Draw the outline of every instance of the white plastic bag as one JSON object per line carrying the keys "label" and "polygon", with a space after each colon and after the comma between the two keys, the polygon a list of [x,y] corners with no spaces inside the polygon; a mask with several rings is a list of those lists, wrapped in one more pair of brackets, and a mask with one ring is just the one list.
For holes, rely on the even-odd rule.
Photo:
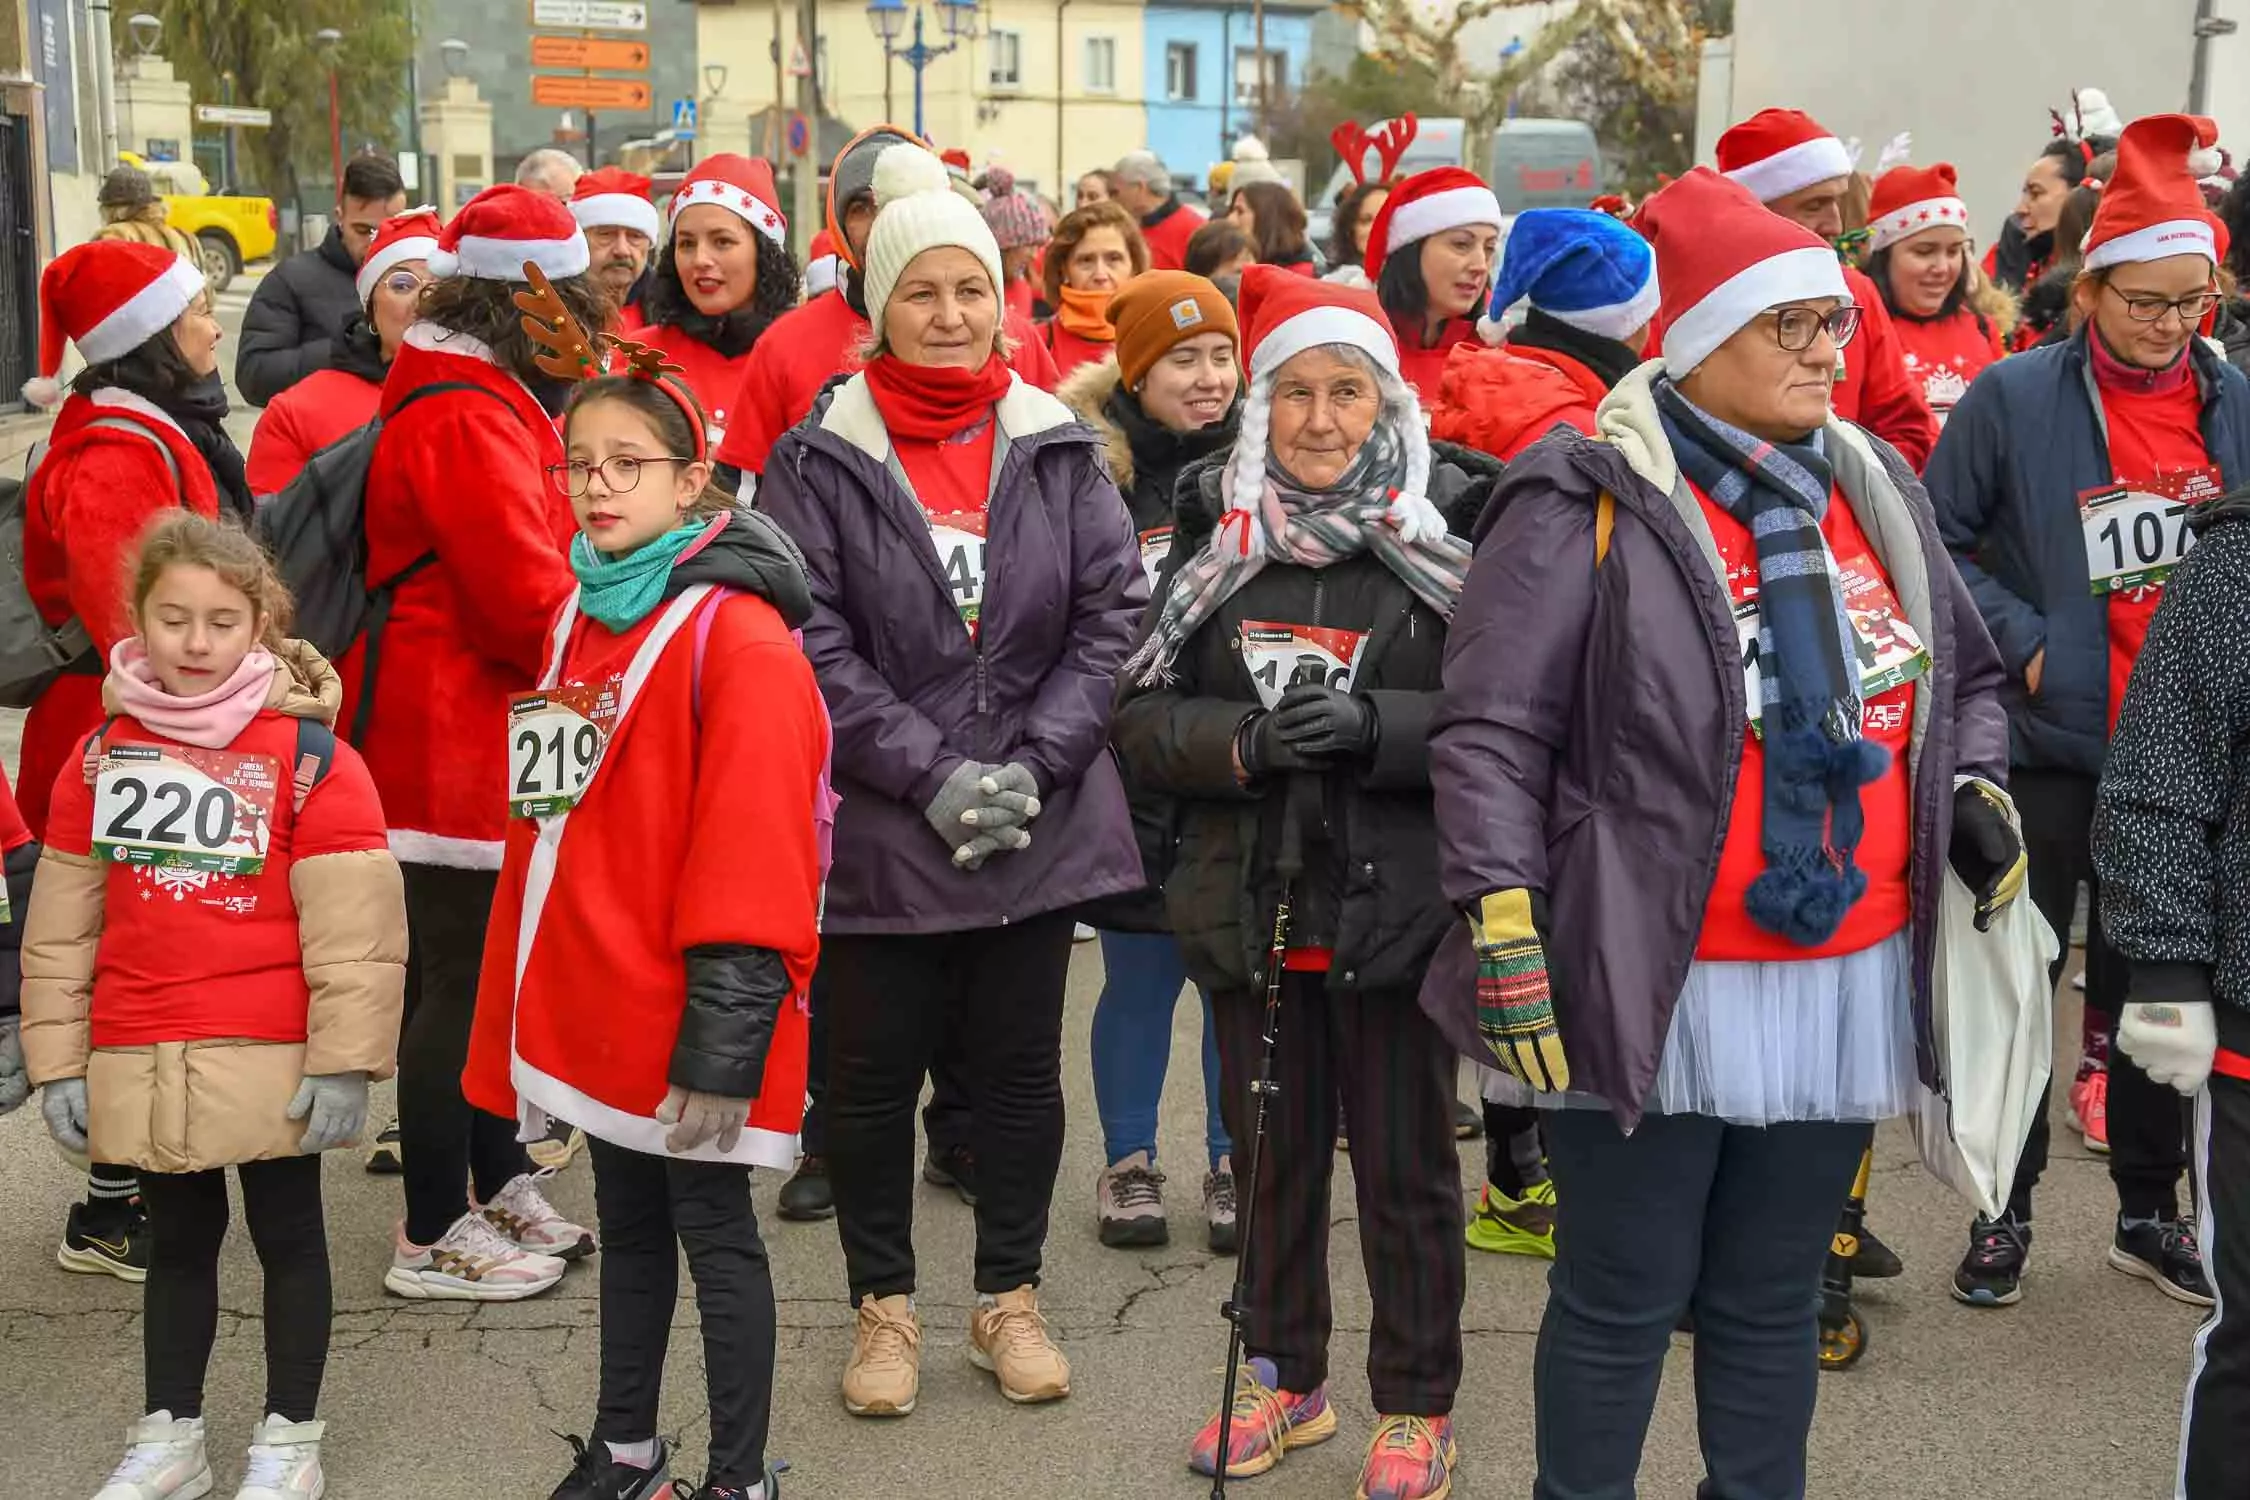
{"label": "white plastic bag", "polygon": [[1923,1162],[1930,1172],[1991,1218],[2005,1209],[2027,1137],[2051,1075],[2054,1047],[2049,966],[2058,949],[2057,938],[2025,892],[1980,933],[1974,926],[1975,896],[1949,867],[1945,873],[1933,978],[1934,1029],[1942,1093],[1923,1088],[1911,1123]]}

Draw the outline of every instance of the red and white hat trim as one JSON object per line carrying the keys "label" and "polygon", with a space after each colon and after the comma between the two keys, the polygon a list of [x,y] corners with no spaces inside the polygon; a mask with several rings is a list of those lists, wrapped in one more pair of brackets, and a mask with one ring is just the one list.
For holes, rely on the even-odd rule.
{"label": "red and white hat trim", "polygon": [[1261,336],[1251,349],[1249,375],[1254,379],[1270,373],[1302,351],[1324,345],[1347,344],[1363,350],[1394,377],[1400,373],[1399,356],[1393,330],[1357,309],[1324,304],[1297,313]]}
{"label": "red and white hat trim", "polygon": [[174,323],[207,290],[204,272],[181,256],[163,272],[74,340],[87,364],[98,364],[125,356]]}
{"label": "red and white hat trim", "polygon": [[536,265],[550,279],[583,275],[590,267],[590,253],[582,233],[565,240],[539,240],[463,235],[452,252],[436,247],[426,256],[433,276],[443,279],[453,277],[522,282],[525,263]]}
{"label": "red and white hat trim", "polygon": [[597,193],[572,200],[569,205],[572,215],[582,230],[609,227],[621,227],[637,231],[653,242],[661,236],[663,226],[656,207],[649,199],[633,193]]}
{"label": "red and white hat trim", "polygon": [[1496,228],[1504,222],[1496,196],[1489,187],[1481,185],[1453,187],[1401,205],[1390,220],[1385,254],[1394,253],[1403,246],[1462,226],[1490,224]]}
{"label": "red and white hat trim", "polygon": [[2178,255],[2199,254],[2217,263],[2221,258],[2212,224],[2207,221],[2180,219],[2154,224],[2104,240],[2086,251],[2083,264],[2088,272],[2116,265],[2151,261]]}
{"label": "red and white hat trim", "polygon": [[1667,327],[1661,352],[1668,371],[1678,377],[1693,370],[1745,325],[1772,307],[1802,300],[1830,298],[1853,301],[1834,251],[1827,246],[1806,246],[1756,261],[1722,282]]}
{"label": "red and white hat trim", "polygon": [[1880,250],[1924,231],[1945,227],[1959,228],[1966,232],[1969,227],[1969,212],[1965,201],[1957,197],[1940,197],[1907,204],[1874,224],[1870,250]]}
{"label": "red and white hat trim", "polygon": [[778,246],[786,247],[786,221],[776,208],[740,186],[714,178],[702,178],[685,182],[671,199],[669,220],[675,231],[680,216],[687,208],[703,204],[715,205],[730,211]]}
{"label": "red and white hat trim", "polygon": [[1815,185],[1850,175],[1855,168],[1845,144],[1832,135],[1819,135],[1722,174],[1740,185],[1765,204]]}
{"label": "red and white hat trim", "polygon": [[[439,242],[435,235],[410,235],[377,242],[357,273],[355,285],[361,307],[365,308],[376,287],[387,273],[399,265],[414,260],[428,261],[436,254]],[[406,211],[408,215],[431,215],[430,224],[436,225],[434,206],[424,206]]]}

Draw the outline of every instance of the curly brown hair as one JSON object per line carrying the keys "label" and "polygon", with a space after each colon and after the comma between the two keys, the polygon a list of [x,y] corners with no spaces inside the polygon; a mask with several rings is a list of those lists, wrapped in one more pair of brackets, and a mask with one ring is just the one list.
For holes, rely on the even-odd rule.
{"label": "curly brown hair", "polygon": [[1044,266],[1044,298],[1051,306],[1059,305],[1068,263],[1085,237],[1094,229],[1107,228],[1121,233],[1131,264],[1131,275],[1137,276],[1150,268],[1149,252],[1137,221],[1131,213],[1113,200],[1084,205],[1061,218],[1048,245]]}
{"label": "curly brown hair", "polygon": [[[488,347],[496,364],[528,383],[548,379],[533,362],[542,351],[523,328],[523,314],[512,299],[521,284],[463,276],[433,280],[423,289],[420,316],[451,332],[476,339]],[[597,334],[608,327],[616,309],[607,289],[589,274],[550,279],[570,314],[588,334]]]}

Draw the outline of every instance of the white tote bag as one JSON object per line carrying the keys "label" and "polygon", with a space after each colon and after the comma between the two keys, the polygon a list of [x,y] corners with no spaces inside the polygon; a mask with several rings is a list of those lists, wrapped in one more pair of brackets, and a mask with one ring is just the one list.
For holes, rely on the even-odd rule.
{"label": "white tote bag", "polygon": [[1998,1217],[2005,1208],[2028,1134],[2051,1075],[2054,1050],[2051,989],[2047,970],[2058,949],[2057,938],[2025,892],[1981,933],[1974,928],[1975,896],[1949,867],[1945,872],[1933,980],[1933,1011],[1942,1093],[1922,1088],[1912,1125],[1924,1166],[1987,1216]]}

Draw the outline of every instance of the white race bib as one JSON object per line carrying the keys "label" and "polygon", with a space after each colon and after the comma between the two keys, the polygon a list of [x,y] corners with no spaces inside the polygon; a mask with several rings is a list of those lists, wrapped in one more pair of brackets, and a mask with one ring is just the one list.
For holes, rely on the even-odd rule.
{"label": "white race bib", "polygon": [[944,579],[965,627],[974,636],[977,630],[985,588],[986,566],[985,516],[980,513],[952,513],[930,516],[931,533]]}
{"label": "white race bib", "polygon": [[1173,528],[1167,524],[1139,533],[1138,546],[1146,580],[1153,594],[1156,587],[1161,567],[1171,548]]}
{"label": "white race bib", "polygon": [[2092,592],[2097,596],[2161,584],[2195,543],[2188,523],[2195,507],[2223,493],[2217,469],[2207,467],[2130,485],[2119,484],[2082,492],[2079,497],[2081,524]]}
{"label": "white race bib", "polygon": [[98,762],[94,793],[93,846],[103,858],[116,862],[193,869],[228,875],[252,875],[264,868],[281,770],[271,757],[225,750],[128,744],[109,747]]}
{"label": "white race bib", "polygon": [[1236,643],[1264,708],[1272,711],[1290,688],[1306,684],[1322,685],[1349,694],[1369,636],[1365,632],[1264,621],[1244,620]]}
{"label": "white race bib", "polygon": [[[1839,566],[1839,585],[1854,638],[1853,645],[1860,672],[1860,696],[1864,705],[1928,672],[1930,656],[1889,588],[1877,574],[1850,563]],[[1748,717],[1753,730],[1762,735],[1761,612],[1755,598],[1738,604],[1734,611],[1744,673]],[[1863,721],[1873,712],[1871,706],[1863,711]],[[1863,722],[1863,731],[1874,726]]]}
{"label": "white race bib", "polygon": [[509,814],[520,817],[552,817],[577,805],[599,760],[617,713],[617,687],[614,681],[586,686],[561,688],[521,695],[511,700],[507,735]]}

